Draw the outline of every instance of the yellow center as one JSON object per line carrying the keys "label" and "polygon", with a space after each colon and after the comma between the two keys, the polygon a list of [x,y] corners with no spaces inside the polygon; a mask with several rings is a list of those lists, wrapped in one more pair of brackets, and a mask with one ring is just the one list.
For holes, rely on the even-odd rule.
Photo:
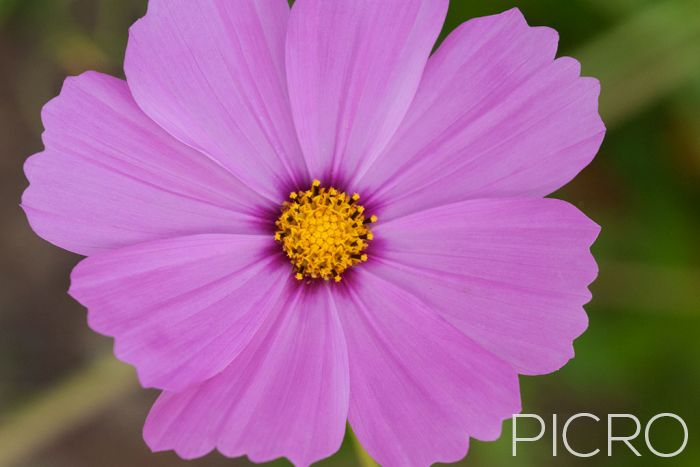
{"label": "yellow center", "polygon": [[299,281],[306,278],[340,281],[342,273],[350,267],[368,259],[364,252],[373,236],[367,225],[377,221],[376,215],[365,219],[363,206],[356,204],[360,197],[357,193],[350,196],[332,187],[328,188],[322,187],[318,180],[314,180],[311,189],[290,193],[290,200],[283,203],[281,214],[276,223],[275,239],[280,242],[284,251],[293,265],[295,276]]}

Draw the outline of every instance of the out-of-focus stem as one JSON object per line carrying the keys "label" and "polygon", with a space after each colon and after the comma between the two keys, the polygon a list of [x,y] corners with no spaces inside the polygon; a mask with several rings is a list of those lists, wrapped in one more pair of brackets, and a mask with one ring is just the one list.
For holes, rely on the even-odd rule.
{"label": "out-of-focus stem", "polygon": [[700,68],[700,6],[696,0],[671,0],[654,4],[640,11],[578,50],[572,55],[581,61],[584,75],[594,76],[602,82],[600,108],[602,117],[608,127],[614,127],[625,119],[657,101],[693,78]]}
{"label": "out-of-focus stem", "polygon": [[98,414],[126,396],[139,386],[132,369],[114,358],[110,353],[97,359],[90,365],[35,399],[29,401],[14,414],[4,415],[0,422],[0,467],[12,467],[36,453],[79,425],[88,421]]}

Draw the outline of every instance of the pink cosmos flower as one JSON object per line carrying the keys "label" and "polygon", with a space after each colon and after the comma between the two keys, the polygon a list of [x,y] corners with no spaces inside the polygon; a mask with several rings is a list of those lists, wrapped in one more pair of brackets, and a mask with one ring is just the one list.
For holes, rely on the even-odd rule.
{"label": "pink cosmos flower", "polygon": [[598,81],[579,77],[579,64],[571,58],[556,58],[557,34],[552,29],[528,26],[518,9],[469,21],[455,30],[431,57],[449,0],[297,0],[291,11],[286,0],[151,0],[147,15],[132,27],[125,62],[126,81],[91,72],[66,80],[62,92],[43,109],[45,151],[26,161],[29,186],[21,202],[34,230],[47,241],[86,257],[73,272],[70,294],[87,307],[90,327],[115,339],[115,355],[136,367],[142,385],[164,390],[146,421],[144,436],[152,450],[174,450],[183,458],[195,458],[216,449],[228,457],[246,455],[260,462],[283,456],[303,466],[336,452],[348,421],[368,452],[383,465],[425,465],[458,460],[466,455],[469,439],[498,439],[503,420],[520,410],[517,374],[536,375],[555,371],[573,357],[572,341],[588,326],[584,309],[597,268],[589,250],[600,229],[569,203],[544,197],[565,184],[593,159],[606,132],[597,111]]}

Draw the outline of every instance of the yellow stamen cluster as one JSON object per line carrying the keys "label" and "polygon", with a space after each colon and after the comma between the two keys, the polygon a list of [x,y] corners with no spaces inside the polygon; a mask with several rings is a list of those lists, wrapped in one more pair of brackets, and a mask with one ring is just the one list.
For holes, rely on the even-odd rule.
{"label": "yellow stamen cluster", "polygon": [[360,197],[357,193],[350,196],[332,187],[328,188],[322,187],[318,180],[314,180],[311,189],[290,193],[290,200],[283,203],[281,215],[276,222],[275,239],[280,242],[284,251],[289,258],[294,268],[295,277],[299,280],[306,278],[340,281],[342,273],[350,267],[368,259],[364,252],[373,236],[367,224],[376,222],[376,216],[365,218],[363,206],[357,204]]}

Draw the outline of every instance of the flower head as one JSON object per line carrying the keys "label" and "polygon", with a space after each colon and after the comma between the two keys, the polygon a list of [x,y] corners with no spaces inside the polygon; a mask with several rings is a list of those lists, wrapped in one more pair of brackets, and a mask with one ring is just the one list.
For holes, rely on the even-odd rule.
{"label": "flower head", "polygon": [[45,151],[28,159],[25,167],[30,183],[22,203],[33,229],[49,242],[87,257],[73,270],[70,294],[87,307],[90,327],[115,339],[115,356],[135,366],[142,385],[164,390],[145,422],[144,437],[153,450],[173,449],[184,458],[198,457],[216,449],[228,456],[247,455],[256,462],[285,456],[298,465],[307,465],[337,451],[348,421],[369,453],[383,465],[422,465],[460,460],[467,452],[469,437],[488,441],[499,437],[502,421],[520,410],[517,374],[544,374],[562,367],[573,355],[572,342],[588,326],[584,306],[597,269],[589,250],[600,229],[569,203],[544,197],[565,184],[593,159],[606,132],[597,111],[598,81],[580,77],[576,60],[555,57],[558,35],[551,29],[529,27],[517,9],[463,23],[430,55],[446,14],[448,0],[297,0],[291,10],[286,0],[150,0],[148,14],[132,27],[125,61],[126,81],[91,72],[66,80],[62,93],[43,108]]}

